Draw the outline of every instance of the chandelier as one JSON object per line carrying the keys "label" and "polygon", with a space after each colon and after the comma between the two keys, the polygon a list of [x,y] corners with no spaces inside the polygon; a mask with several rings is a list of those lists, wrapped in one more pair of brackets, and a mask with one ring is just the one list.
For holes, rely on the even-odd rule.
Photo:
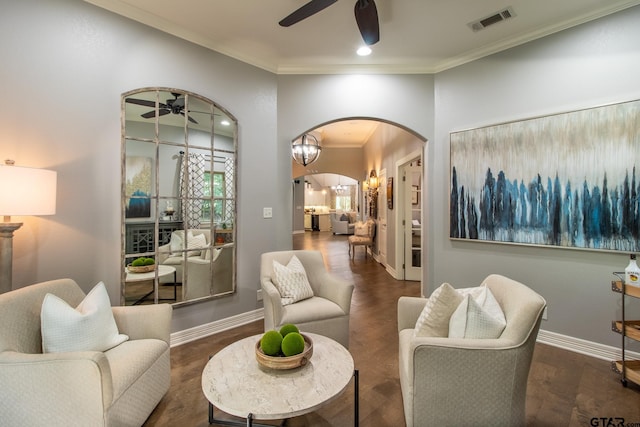
{"label": "chandelier", "polygon": [[306,166],[312,163],[318,159],[322,148],[317,138],[311,134],[305,134],[300,138],[292,143],[292,155],[295,161],[301,165]]}

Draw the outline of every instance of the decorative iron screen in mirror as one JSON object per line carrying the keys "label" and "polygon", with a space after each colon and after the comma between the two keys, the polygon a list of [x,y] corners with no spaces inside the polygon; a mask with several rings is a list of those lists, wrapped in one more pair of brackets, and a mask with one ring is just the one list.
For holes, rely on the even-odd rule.
{"label": "decorative iron screen in mirror", "polygon": [[190,92],[169,88],[144,88],[122,94],[122,248],[121,303],[125,305],[148,304],[167,302],[181,305],[230,294],[235,291],[236,263],[236,220],[237,122],[233,116],[210,100]]}

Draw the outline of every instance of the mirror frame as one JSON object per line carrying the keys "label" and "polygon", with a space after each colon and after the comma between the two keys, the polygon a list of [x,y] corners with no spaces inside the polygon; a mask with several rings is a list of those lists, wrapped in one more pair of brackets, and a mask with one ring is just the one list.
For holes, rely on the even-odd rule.
{"label": "mirror frame", "polygon": [[[121,258],[121,305],[126,305],[126,283],[127,273],[126,269],[127,259],[132,257],[133,253],[127,253],[127,224],[135,224],[135,222],[127,223],[126,212],[127,208],[126,177],[127,141],[138,141],[154,144],[156,155],[153,159],[152,173],[154,177],[152,181],[151,204],[151,216],[148,222],[154,224],[153,239],[153,250],[149,252],[140,252],[141,256],[152,256],[157,260],[160,253],[159,248],[162,244],[160,224],[161,218],[160,200],[176,200],[179,204],[189,198],[179,194],[169,197],[159,194],[159,162],[157,156],[160,146],[174,146],[178,149],[182,147],[180,154],[189,155],[189,136],[190,129],[189,100],[193,99],[211,106],[211,141],[209,149],[194,145],[190,147],[199,151],[210,151],[211,157],[216,150],[214,140],[216,128],[213,115],[217,110],[228,118],[233,129],[232,133],[233,147],[233,171],[232,175],[233,201],[233,224],[230,242],[223,244],[224,248],[232,248],[232,279],[231,290],[189,300],[171,303],[173,307],[185,306],[234,294],[237,289],[237,224],[238,130],[238,120],[227,110],[211,100],[195,93],[180,89],[164,87],[146,87],[127,91],[121,95]],[[127,135],[127,98],[138,94],[155,92],[155,116],[147,118],[154,124],[155,131],[152,138]],[[163,115],[158,113],[161,103],[160,96],[165,93],[172,93],[178,98],[178,94],[186,98],[187,114],[180,112],[184,122],[183,132],[184,138],[184,146],[172,141],[163,141],[159,131]],[[153,293],[153,304],[159,303],[159,287],[161,286],[158,274],[158,268],[154,268],[153,289],[147,297]],[[211,212],[210,226],[211,236],[206,250],[213,250],[217,236],[215,223]],[[214,205],[214,191],[207,196],[212,211]],[[183,250],[183,265],[187,259],[187,251]],[[229,236],[229,230],[224,230],[225,235]],[[213,165],[208,171],[213,172]],[[186,279],[188,284],[188,273]]]}

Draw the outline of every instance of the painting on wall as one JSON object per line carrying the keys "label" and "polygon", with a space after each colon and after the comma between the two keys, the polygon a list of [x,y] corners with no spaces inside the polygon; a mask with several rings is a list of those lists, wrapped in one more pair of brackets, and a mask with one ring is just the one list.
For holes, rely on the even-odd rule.
{"label": "painting on wall", "polygon": [[150,197],[151,193],[152,173],[152,159],[149,157],[133,156],[126,156],[125,188],[126,203],[125,210],[125,216],[127,219],[132,218],[147,218],[151,217],[151,201]]}
{"label": "painting on wall", "polygon": [[387,180],[387,188],[386,192],[387,198],[387,205],[388,209],[392,210],[393,208],[393,177],[389,177]]}
{"label": "painting on wall", "polygon": [[640,166],[640,100],[627,102],[451,133],[450,138],[450,238],[467,240],[599,250],[640,252],[640,175],[635,166]]}

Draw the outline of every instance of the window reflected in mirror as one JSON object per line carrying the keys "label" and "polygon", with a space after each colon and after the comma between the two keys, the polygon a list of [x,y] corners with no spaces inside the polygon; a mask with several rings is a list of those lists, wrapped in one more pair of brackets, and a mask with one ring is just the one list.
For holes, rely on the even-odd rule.
{"label": "window reflected in mirror", "polygon": [[236,227],[237,121],[228,112],[208,99],[186,91],[161,88],[148,88],[125,93],[122,97],[122,283],[121,302],[125,305],[152,304],[162,302],[182,305],[230,294],[235,291]]}

